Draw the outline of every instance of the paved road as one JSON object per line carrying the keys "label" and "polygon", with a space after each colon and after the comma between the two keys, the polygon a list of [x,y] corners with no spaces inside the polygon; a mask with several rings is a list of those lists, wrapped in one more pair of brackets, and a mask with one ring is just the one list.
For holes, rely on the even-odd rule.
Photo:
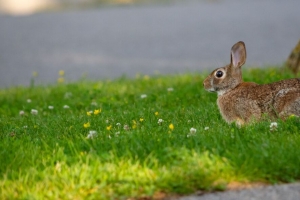
{"label": "paved road", "polygon": [[234,191],[220,192],[202,195],[203,196],[198,196],[194,195],[180,198],[179,200],[299,200],[300,198],[300,183],[294,183],[292,184],[288,184],[272,186],[266,186],[258,188],[256,188],[241,190]]}
{"label": "paved road", "polygon": [[46,83],[55,82],[59,70],[65,70],[67,79],[76,80],[84,74],[93,79],[110,78],[118,77],[124,74],[132,77],[137,73],[152,74],[158,71],[162,73],[177,73],[189,71],[201,71],[205,69],[218,67],[229,62],[229,50],[234,43],[241,40],[246,42],[248,53],[248,65],[280,64],[285,60],[300,37],[300,0],[271,0],[259,1],[219,0],[215,1],[197,1],[164,5],[112,7],[91,10],[45,13],[19,17],[0,15],[0,87],[22,84],[28,85],[33,71],[37,71],[39,82]]}

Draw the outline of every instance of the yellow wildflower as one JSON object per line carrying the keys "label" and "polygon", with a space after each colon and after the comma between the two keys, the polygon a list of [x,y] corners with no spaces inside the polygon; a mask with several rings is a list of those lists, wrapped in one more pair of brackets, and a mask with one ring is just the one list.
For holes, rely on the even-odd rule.
{"label": "yellow wildflower", "polygon": [[151,78],[147,75],[144,75],[143,79],[147,81]]}
{"label": "yellow wildflower", "polygon": [[142,118],[140,118],[139,121],[142,122],[145,120]]}
{"label": "yellow wildflower", "polygon": [[133,123],[132,128],[135,129],[137,128],[137,122],[134,120],[132,120]]}
{"label": "yellow wildflower", "polygon": [[112,127],[112,125],[110,125],[105,128],[109,131],[110,131]]}
{"label": "yellow wildflower", "polygon": [[92,112],[93,111],[88,111],[86,114],[89,116],[91,116]]}
{"label": "yellow wildflower", "polygon": [[65,73],[64,70],[60,70],[59,72],[59,76],[64,76]]}
{"label": "yellow wildflower", "polygon": [[90,127],[90,123],[88,122],[83,124],[84,128],[86,128]]}
{"label": "yellow wildflower", "polygon": [[172,123],[169,125],[169,129],[172,131],[174,129],[174,125]]}
{"label": "yellow wildflower", "polygon": [[158,116],[160,114],[157,112],[155,112],[155,116]]}
{"label": "yellow wildflower", "polygon": [[62,83],[66,80],[62,77],[59,77],[57,80],[58,83]]}
{"label": "yellow wildflower", "polygon": [[97,109],[99,110],[94,110],[94,115],[99,115],[97,114],[101,113],[101,109]]}
{"label": "yellow wildflower", "polygon": [[32,75],[34,76],[32,77],[37,77],[38,76],[38,72],[34,71],[33,71]]}

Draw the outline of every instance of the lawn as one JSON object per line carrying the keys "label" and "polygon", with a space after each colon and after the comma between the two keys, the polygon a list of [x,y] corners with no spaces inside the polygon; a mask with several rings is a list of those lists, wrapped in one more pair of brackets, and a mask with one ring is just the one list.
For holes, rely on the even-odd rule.
{"label": "lawn", "polygon": [[[83,80],[67,84],[61,71],[58,84],[44,86],[36,86],[33,79],[31,87],[14,87],[0,90],[0,199],[117,199],[140,198],[161,198],[167,195],[180,195],[192,193],[198,190],[224,190],[228,184],[234,182],[249,183],[254,182],[271,183],[292,182],[300,179],[300,120],[296,117],[292,117],[285,121],[278,120],[274,121],[267,120],[241,128],[226,124],[220,115],[216,103],[216,94],[206,92],[201,85],[207,73],[197,73],[170,75],[138,75],[134,78],[121,77],[114,80],[103,80],[97,81]],[[244,73],[244,80],[266,83],[282,79],[293,77],[285,68],[247,69]],[[276,122],[278,126],[269,128],[272,122]]]}

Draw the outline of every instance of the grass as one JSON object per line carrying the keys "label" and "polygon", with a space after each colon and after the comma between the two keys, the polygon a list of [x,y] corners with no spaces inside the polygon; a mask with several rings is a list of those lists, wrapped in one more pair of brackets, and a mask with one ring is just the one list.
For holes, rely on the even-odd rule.
{"label": "grass", "polygon": [[[47,86],[16,87],[0,90],[0,199],[116,199],[139,198],[161,198],[167,195],[180,195],[192,193],[198,190],[224,190],[230,182],[262,182],[267,183],[292,182],[300,179],[300,122],[298,118],[292,118],[284,122],[277,119],[278,127],[274,130],[270,130],[271,121],[265,121],[242,128],[226,124],[221,118],[216,103],[216,94],[205,92],[201,84],[206,75],[198,74],[139,76],[133,80],[123,77],[115,80],[91,81],[85,80],[73,83],[64,83]],[[249,69],[244,72],[244,79],[264,83],[291,77],[293,76],[280,67],[266,69]]]}

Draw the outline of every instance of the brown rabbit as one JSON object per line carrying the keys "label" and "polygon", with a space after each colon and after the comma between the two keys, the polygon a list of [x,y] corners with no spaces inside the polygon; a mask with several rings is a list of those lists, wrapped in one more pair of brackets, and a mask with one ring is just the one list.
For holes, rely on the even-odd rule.
{"label": "brown rabbit", "polygon": [[261,85],[251,82],[243,82],[241,66],[246,62],[246,50],[244,42],[241,41],[235,44],[234,44],[231,50],[231,63],[224,67],[216,69],[204,80],[203,85],[206,90],[212,92],[217,92],[218,96],[217,103],[223,118],[229,123],[235,122],[237,125],[241,125],[254,121],[260,120],[264,114],[272,118],[279,117],[283,119],[291,115],[300,116],[300,79],[298,78],[284,80],[268,84]]}

